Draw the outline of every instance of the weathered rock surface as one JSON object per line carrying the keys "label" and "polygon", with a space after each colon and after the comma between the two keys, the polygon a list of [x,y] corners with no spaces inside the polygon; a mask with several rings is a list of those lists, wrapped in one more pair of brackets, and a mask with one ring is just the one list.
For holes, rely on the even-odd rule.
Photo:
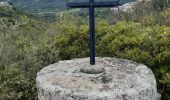
{"label": "weathered rock surface", "polygon": [[0,2],[0,6],[8,6],[8,3],[6,2]]}
{"label": "weathered rock surface", "polygon": [[[64,61],[61,61],[55,64],[46,67],[40,71],[37,75],[36,83],[37,83],[38,92],[38,96],[39,100],[156,100],[157,96],[157,91],[155,78],[151,70],[144,65],[132,62],[132,61],[122,59],[112,58],[96,58],[96,65],[94,66],[90,66],[89,63],[89,58],[83,58],[81,59],[76,59]],[[94,73],[89,73],[89,69],[87,74],[81,69],[88,66],[93,67],[98,66],[98,70],[96,74],[95,68],[93,69]]]}
{"label": "weathered rock surface", "polygon": [[142,2],[147,2],[151,0],[135,0],[137,1],[133,0],[132,1],[124,4],[120,6],[111,8],[112,11],[117,13],[118,12],[120,11],[125,12],[132,12],[134,7],[135,7],[135,5]]}

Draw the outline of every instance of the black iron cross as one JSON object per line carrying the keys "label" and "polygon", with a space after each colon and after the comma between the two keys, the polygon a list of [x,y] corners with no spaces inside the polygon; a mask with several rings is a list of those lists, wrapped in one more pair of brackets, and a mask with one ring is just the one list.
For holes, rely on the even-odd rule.
{"label": "black iron cross", "polygon": [[108,7],[116,7],[120,5],[119,0],[115,1],[107,2],[96,2],[93,0],[89,0],[89,2],[68,2],[67,5],[68,7],[73,8],[89,8],[89,20],[90,28],[89,26],[90,30],[90,63],[91,65],[95,65],[95,18],[94,14],[95,8]]}

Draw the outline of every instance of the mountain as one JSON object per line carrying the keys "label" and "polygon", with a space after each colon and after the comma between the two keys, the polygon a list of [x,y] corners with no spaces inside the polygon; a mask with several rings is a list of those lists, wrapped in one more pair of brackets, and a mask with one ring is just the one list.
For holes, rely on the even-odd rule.
{"label": "mountain", "polygon": [[[66,9],[69,9],[65,6],[66,4],[66,0],[0,0],[0,2],[4,2],[8,1],[9,4],[12,4],[12,7],[17,8],[19,10],[21,10],[25,12],[30,12],[37,15],[37,16],[41,16],[39,17],[46,19],[50,21],[54,21],[54,20],[56,17],[56,13],[61,12],[65,12],[69,11]],[[82,2],[88,2],[88,0],[69,0],[67,1]],[[135,1],[133,0],[120,0],[121,4],[132,1]],[[107,1],[115,1],[113,0],[94,0],[98,2]],[[83,13],[88,13],[87,10],[82,10]]]}
{"label": "mountain", "polygon": [[13,0],[9,1],[12,2],[14,6],[19,7],[27,11],[29,11],[39,13],[45,13],[58,12],[64,10],[66,8],[65,5],[65,1],[63,0]]}
{"label": "mountain", "polygon": [[[68,8],[64,5],[66,5],[66,0],[0,0],[0,2],[5,1],[9,1],[15,6],[21,8],[26,11],[29,11],[39,13],[39,14],[46,13],[46,14],[49,13],[59,12],[64,10]],[[133,0],[120,0],[120,1],[122,4],[125,3],[132,1],[135,1]],[[73,1],[80,2],[85,1],[85,2],[89,0],[67,0],[69,1]],[[113,0],[95,0],[99,2],[104,1],[115,1]]]}

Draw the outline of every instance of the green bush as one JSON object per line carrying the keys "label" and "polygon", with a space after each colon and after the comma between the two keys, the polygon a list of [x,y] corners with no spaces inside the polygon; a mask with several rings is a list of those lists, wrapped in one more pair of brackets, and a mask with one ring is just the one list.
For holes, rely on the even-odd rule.
{"label": "green bush", "polygon": [[159,10],[163,10],[169,7],[170,7],[170,0],[152,0],[152,3],[154,8]]}
{"label": "green bush", "polygon": [[156,24],[169,26],[170,24],[170,9],[168,6],[167,8],[162,10],[158,10],[152,7],[152,3],[150,2],[140,2],[136,4],[135,4],[133,8],[131,9],[134,11],[130,12],[124,12],[120,11],[119,13],[115,13],[115,14],[110,13],[110,15],[109,14],[107,15],[111,16],[112,20],[110,18],[109,22],[111,22],[115,20],[117,20],[117,22],[121,20],[125,20],[130,21],[139,22],[146,26],[151,26],[156,25]]}
{"label": "green bush", "polygon": [[60,18],[56,20],[59,20],[50,27],[54,27],[57,29],[56,38],[56,45],[58,48],[59,49],[59,53],[58,58],[62,60],[65,59],[69,59],[73,58],[80,57],[88,56],[88,52],[89,50],[87,49],[89,44],[88,40],[89,38],[88,31],[88,27],[87,22],[84,22],[86,21],[82,19],[84,18],[74,16],[74,15],[65,14]]}
{"label": "green bush", "polygon": [[[55,40],[55,39],[51,33],[45,29],[44,28],[44,27],[48,28],[48,23],[30,18],[26,16],[19,16],[21,17],[17,20],[13,19],[8,19],[8,18],[1,20],[1,24],[0,39],[1,44],[0,47],[0,99],[2,100],[6,100],[10,99],[15,100],[32,100],[37,99],[37,93],[36,89],[35,80],[37,72],[45,66],[58,61],[58,50],[54,44]],[[15,23],[16,24],[11,24],[11,20]]]}
{"label": "green bush", "polygon": [[7,66],[5,70],[1,71],[0,72],[0,83],[1,81],[0,90],[0,99],[2,100],[6,100],[10,99],[12,100],[23,99],[27,99],[31,100],[35,99],[36,95],[36,93],[35,82],[30,79],[26,78],[22,72],[18,69],[17,68],[18,65],[14,64]]}

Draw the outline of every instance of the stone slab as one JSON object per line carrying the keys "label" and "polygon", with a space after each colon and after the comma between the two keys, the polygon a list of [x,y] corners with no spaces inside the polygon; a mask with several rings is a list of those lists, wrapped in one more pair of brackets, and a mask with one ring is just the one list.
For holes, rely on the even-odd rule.
{"label": "stone slab", "polygon": [[145,65],[136,63],[128,60],[113,58],[101,58],[97,57],[96,60],[96,66],[100,66],[99,65],[105,69],[103,72],[99,73],[92,74],[90,73],[81,72],[82,67],[86,67],[90,66],[89,63],[89,58],[83,58],[63,61],[50,65],[42,69],[37,75],[36,81],[38,90],[38,96],[39,100],[156,100],[157,96],[157,91],[155,78],[151,70],[146,66]]}

